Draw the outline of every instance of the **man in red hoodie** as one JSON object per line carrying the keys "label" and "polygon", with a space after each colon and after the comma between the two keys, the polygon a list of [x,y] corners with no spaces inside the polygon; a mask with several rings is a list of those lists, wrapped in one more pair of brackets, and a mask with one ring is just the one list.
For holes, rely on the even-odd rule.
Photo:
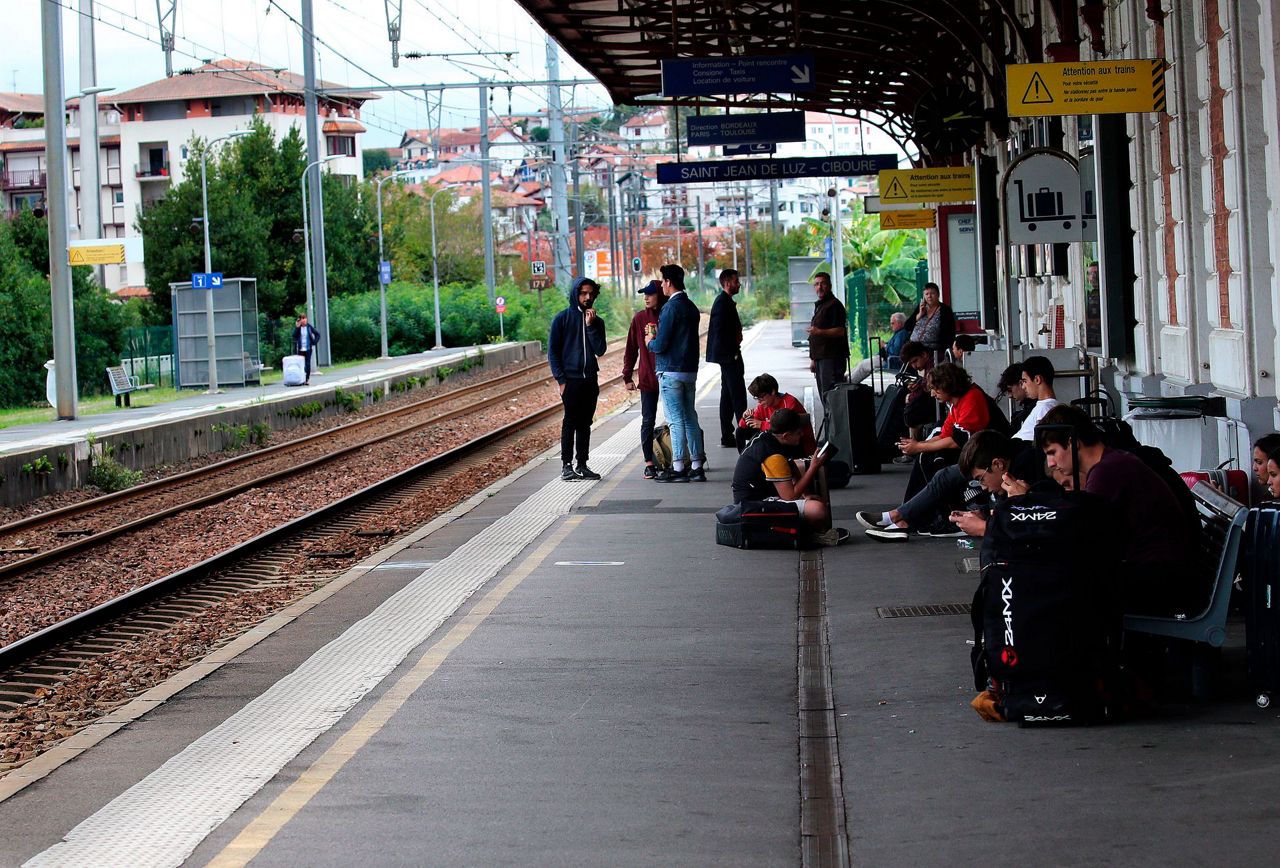
{"label": "man in red hoodie", "polygon": [[640,390],[642,423],[640,438],[645,464],[643,474],[645,479],[654,479],[657,472],[655,465],[652,443],[659,397],[659,387],[656,372],[656,360],[646,343],[645,327],[649,324],[657,325],[661,308],[666,300],[660,281],[654,280],[638,291],[644,295],[644,308],[635,313],[629,329],[626,342],[622,375],[626,390],[632,391]]}

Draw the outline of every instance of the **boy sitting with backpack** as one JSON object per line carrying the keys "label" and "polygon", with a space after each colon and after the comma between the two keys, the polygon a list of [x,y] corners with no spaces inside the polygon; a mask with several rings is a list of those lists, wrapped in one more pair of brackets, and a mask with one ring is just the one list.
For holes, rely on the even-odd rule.
{"label": "boy sitting with backpack", "polygon": [[805,419],[791,409],[782,408],[773,413],[769,420],[769,428],[758,435],[737,458],[732,483],[732,494],[735,505],[753,501],[779,500],[791,504],[798,511],[816,540],[826,545],[835,545],[849,537],[846,529],[832,528],[829,504],[818,494],[819,471],[826,460],[826,454],[816,453],[802,470],[789,456],[801,443],[808,428]]}

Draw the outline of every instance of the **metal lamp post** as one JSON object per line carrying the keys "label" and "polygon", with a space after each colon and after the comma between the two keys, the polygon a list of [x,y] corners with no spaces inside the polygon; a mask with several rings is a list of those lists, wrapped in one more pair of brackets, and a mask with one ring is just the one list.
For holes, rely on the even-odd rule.
{"label": "metal lamp post", "polygon": [[341,158],[341,153],[324,157],[310,163],[305,167],[300,180],[302,203],[303,225],[304,261],[307,318],[309,323],[314,321],[312,269],[310,251],[309,213],[306,182],[309,173],[312,168],[328,161]]}
{"label": "metal lamp post", "polygon": [[381,270],[384,254],[382,208],[382,185],[390,179],[407,174],[412,174],[414,170],[399,170],[386,175],[376,182],[379,269],[380,303],[381,359],[389,359],[388,339],[386,284],[381,277]]}
{"label": "metal lamp post", "polygon": [[442,341],[440,319],[440,300],[438,274],[438,260],[436,244],[436,232],[434,202],[435,197],[449,188],[441,187],[432,194],[429,200],[432,244],[435,326],[435,335],[436,339],[434,349],[438,350],[444,348]]}
{"label": "metal lamp post", "polygon": [[[207,275],[212,271],[208,205],[207,200],[207,155],[214,145],[223,141],[251,134],[253,130],[237,130],[212,140],[201,151],[202,226],[203,230],[204,270]],[[214,288],[210,285],[206,299],[206,320],[209,378],[208,394],[219,394],[216,365],[216,345],[214,299]]]}

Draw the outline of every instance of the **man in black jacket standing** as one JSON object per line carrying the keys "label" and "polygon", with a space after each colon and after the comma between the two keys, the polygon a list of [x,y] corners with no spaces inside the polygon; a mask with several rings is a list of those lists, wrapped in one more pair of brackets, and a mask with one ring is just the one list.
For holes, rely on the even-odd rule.
{"label": "man in black jacket standing", "polygon": [[[592,306],[599,293],[599,285],[587,278],[581,277],[574,280],[569,296],[569,305],[552,320],[548,339],[547,354],[551,372],[559,385],[564,411],[561,436],[562,479],[568,481],[601,479],[587,466],[591,426],[599,394],[597,358],[606,352],[605,326]],[[573,464],[576,443],[577,465]]]}
{"label": "man in black jacket standing", "polygon": [[710,313],[706,361],[719,364],[721,373],[721,385],[719,411],[722,447],[736,448],[734,431],[747,406],[744,364],[741,354],[742,326],[734,299],[740,288],[740,278],[737,270],[725,269],[718,275],[722,290],[713,301]]}

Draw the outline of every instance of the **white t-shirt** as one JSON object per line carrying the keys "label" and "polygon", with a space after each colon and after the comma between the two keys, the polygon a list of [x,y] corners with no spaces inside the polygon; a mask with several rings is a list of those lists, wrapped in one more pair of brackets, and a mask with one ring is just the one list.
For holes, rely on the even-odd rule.
{"label": "white t-shirt", "polygon": [[1035,435],[1035,425],[1054,407],[1061,403],[1057,398],[1046,398],[1038,401],[1020,428],[1015,434],[1014,438],[1034,443]]}

